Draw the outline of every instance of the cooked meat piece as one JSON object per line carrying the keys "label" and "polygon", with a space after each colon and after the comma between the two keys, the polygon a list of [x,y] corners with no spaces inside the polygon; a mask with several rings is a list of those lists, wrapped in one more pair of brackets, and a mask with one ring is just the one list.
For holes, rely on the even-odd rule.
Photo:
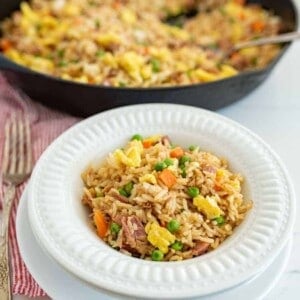
{"label": "cooked meat piece", "polygon": [[127,197],[120,195],[118,191],[114,189],[112,189],[109,193],[109,195],[118,200],[121,202],[125,203],[129,203],[129,199]]}
{"label": "cooked meat piece", "polygon": [[143,225],[139,219],[138,217],[134,216],[123,216],[121,220],[123,232],[123,237],[124,237],[123,241],[125,245],[126,244],[131,248],[136,250],[140,253],[143,254],[143,250],[145,249],[144,245],[147,241],[146,237],[146,233]]}
{"label": "cooked meat piece", "polygon": [[170,146],[171,145],[171,141],[169,137],[167,136],[163,136],[161,140],[162,140],[162,144],[166,146]]}
{"label": "cooked meat piece", "polygon": [[209,243],[203,242],[200,241],[199,243],[198,241],[192,250],[193,257],[194,256],[199,256],[207,252],[208,249],[210,245]]}

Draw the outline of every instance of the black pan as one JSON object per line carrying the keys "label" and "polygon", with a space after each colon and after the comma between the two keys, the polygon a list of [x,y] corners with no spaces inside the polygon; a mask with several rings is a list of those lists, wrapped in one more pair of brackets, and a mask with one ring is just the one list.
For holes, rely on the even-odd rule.
{"label": "black pan", "polygon": [[[223,107],[240,99],[249,93],[262,83],[268,76],[277,63],[288,49],[291,44],[286,44],[282,49],[281,54],[267,67],[262,70],[244,72],[234,77],[209,83],[185,86],[171,87],[143,88],[132,88],[110,87],[91,85],[87,85],[66,81],[56,78],[35,72],[14,63],[0,54],[0,68],[9,82],[22,90],[33,99],[54,108],[62,110],[78,116],[88,116],[95,113],[115,107],[130,104],[156,102],[166,103],[170,102],[197,106],[213,110]],[[262,0],[260,1],[246,1],[250,3],[258,3],[269,9],[283,18],[286,28],[291,31],[296,30],[297,26],[297,17],[295,8],[291,0]],[[21,0],[0,0],[1,7],[0,12],[0,20],[9,16],[14,10],[18,9]]]}

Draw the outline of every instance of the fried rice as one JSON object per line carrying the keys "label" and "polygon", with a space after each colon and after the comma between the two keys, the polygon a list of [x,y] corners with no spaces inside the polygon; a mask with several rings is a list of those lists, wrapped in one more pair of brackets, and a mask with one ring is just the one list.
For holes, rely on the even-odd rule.
{"label": "fried rice", "polygon": [[187,149],[173,145],[167,136],[156,135],[144,139],[139,135],[135,135],[125,146],[109,154],[105,161],[98,167],[89,167],[82,175],[84,190],[82,198],[82,203],[88,206],[91,213],[91,220],[100,238],[111,247],[125,254],[147,260],[162,261],[178,261],[199,256],[218,248],[225,239],[233,234],[236,227],[241,223],[252,206],[252,201],[244,198],[242,192],[242,176],[229,170],[226,160],[220,158],[195,146],[191,146]]}
{"label": "fried rice", "polygon": [[[21,2],[20,11],[14,12],[11,17],[1,23],[2,37],[0,41],[0,51],[10,59],[33,70],[51,75],[62,79],[91,84],[120,87],[141,87],[187,85],[213,81],[233,76],[244,70],[262,68],[269,64],[280,51],[280,46],[272,45],[250,48],[234,52],[225,60],[222,54],[238,42],[255,39],[260,37],[276,35],[280,30],[282,23],[279,17],[256,5],[245,4],[243,0],[170,0],[166,1],[160,0],[147,1],[133,0],[57,0],[51,1],[33,0],[29,2]],[[168,18],[199,9],[193,18],[177,18],[171,26]]]}

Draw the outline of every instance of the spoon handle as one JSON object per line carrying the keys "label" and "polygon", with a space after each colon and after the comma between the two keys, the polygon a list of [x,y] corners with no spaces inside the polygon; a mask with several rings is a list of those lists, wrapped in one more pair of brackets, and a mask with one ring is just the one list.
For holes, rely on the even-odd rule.
{"label": "spoon handle", "polygon": [[262,38],[257,39],[255,40],[244,42],[239,43],[234,46],[234,50],[238,50],[255,46],[259,46],[267,44],[273,44],[287,42],[295,40],[300,38],[300,32],[289,32],[291,33],[280,34],[280,35]]}

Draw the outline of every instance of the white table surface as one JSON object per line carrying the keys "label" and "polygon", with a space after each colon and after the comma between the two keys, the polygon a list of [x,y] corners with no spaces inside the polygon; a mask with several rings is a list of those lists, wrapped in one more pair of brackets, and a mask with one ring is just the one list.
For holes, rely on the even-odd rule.
{"label": "white table surface", "polygon": [[[240,101],[219,111],[219,113],[239,122],[261,136],[279,155],[286,165],[295,187],[296,195],[300,196],[300,42],[296,42],[290,49],[265,83],[249,95]],[[293,234],[294,238],[294,243],[291,257],[288,265],[279,282],[276,286],[264,300],[293,300],[300,299],[300,218],[297,218]],[[13,300],[26,300],[30,298],[22,296],[15,296]],[[297,5],[300,9],[300,0],[296,0]],[[47,298],[43,297],[38,299],[44,300]],[[300,199],[298,198],[298,207]]]}

